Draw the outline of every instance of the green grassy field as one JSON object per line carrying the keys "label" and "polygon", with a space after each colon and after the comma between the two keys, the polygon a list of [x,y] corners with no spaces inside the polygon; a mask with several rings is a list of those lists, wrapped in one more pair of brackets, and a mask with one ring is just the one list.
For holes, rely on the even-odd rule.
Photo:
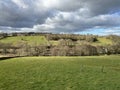
{"label": "green grassy field", "polygon": [[21,43],[22,42],[26,42],[31,45],[35,44],[39,44],[37,45],[42,44],[48,43],[47,42],[47,41],[45,37],[43,36],[15,36],[13,37],[8,37],[0,40],[0,42],[5,43],[11,43],[16,45],[17,44]]}
{"label": "green grassy field", "polygon": [[105,46],[108,45],[112,45],[113,44],[112,40],[108,39],[104,37],[102,37],[98,38],[98,41],[96,42],[91,43],[91,44],[96,46],[97,45],[101,45]]}
{"label": "green grassy field", "polygon": [[0,90],[120,90],[120,56],[94,56],[90,57],[28,57],[16,58],[5,60],[0,61]]}

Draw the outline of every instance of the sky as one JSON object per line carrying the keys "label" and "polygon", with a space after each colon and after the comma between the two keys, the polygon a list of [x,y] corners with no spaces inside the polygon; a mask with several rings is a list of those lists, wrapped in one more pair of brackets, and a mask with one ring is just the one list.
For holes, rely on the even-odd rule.
{"label": "sky", "polygon": [[63,33],[82,34],[89,34],[106,35],[113,34],[120,35],[120,0],[0,0],[0,32],[9,32],[7,33],[14,32],[39,32],[58,33]]}

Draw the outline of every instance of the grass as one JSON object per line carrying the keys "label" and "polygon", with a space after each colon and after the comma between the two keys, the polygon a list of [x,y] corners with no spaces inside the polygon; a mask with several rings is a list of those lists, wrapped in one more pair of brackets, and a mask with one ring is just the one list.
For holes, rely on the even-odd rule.
{"label": "grass", "polygon": [[104,37],[100,37],[99,39],[98,37],[98,42],[92,43],[92,45],[112,45],[112,40],[108,39]]}
{"label": "grass", "polygon": [[59,41],[56,41],[52,40],[48,42],[50,42],[50,44],[54,45],[58,45],[59,43]]}
{"label": "grass", "polygon": [[8,37],[0,40],[0,42],[7,43],[17,44],[22,42],[26,42],[31,45],[32,44],[43,44],[47,42],[46,38],[43,36],[17,36],[13,37]]}
{"label": "grass", "polygon": [[90,57],[29,57],[15,58],[2,61],[0,61],[0,90],[120,90],[120,56],[94,56]]}

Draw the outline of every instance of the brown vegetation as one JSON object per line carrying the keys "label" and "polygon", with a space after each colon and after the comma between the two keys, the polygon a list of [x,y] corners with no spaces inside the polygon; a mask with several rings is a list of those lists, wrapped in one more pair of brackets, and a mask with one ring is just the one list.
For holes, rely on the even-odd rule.
{"label": "brown vegetation", "polygon": [[[14,45],[11,43],[0,43],[0,54],[2,55],[25,56],[91,56],[95,55],[114,54],[120,54],[120,37],[118,36],[112,36],[112,35],[105,37],[111,39],[114,43],[114,44],[106,46],[100,45],[102,46],[94,46],[91,44],[89,43],[94,42],[96,42],[98,36],[92,35],[80,35],[64,34],[44,34],[26,33],[23,34],[19,33],[18,34],[14,33],[12,34],[0,34],[1,39],[9,36],[24,35],[44,35],[47,39],[48,37],[48,41],[51,40],[55,40],[59,41],[58,45],[51,45],[49,42],[45,45],[30,45],[25,42],[17,44],[19,45]],[[84,41],[89,42],[88,44],[84,44],[84,43],[80,45],[77,45],[77,41]]]}

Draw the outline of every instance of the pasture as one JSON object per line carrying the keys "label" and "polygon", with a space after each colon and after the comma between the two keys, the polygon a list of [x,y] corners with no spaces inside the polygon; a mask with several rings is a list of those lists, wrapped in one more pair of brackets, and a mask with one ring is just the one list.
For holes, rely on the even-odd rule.
{"label": "pasture", "polygon": [[120,56],[116,56],[95,56],[87,57],[89,56],[83,57],[27,57],[13,58],[5,60],[1,60],[0,63],[0,90],[120,90]]}
{"label": "pasture", "polygon": [[29,44],[30,45],[36,45],[43,44],[47,43],[47,41],[45,37],[43,36],[16,36],[12,37],[8,37],[0,40],[0,42],[5,43],[11,43],[15,45],[25,42]]}

